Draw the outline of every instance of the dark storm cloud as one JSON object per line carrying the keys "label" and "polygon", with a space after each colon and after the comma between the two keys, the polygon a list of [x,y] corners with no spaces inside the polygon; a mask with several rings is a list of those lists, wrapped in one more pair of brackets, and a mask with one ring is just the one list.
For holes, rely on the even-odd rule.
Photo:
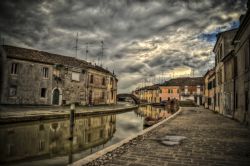
{"label": "dark storm cloud", "polygon": [[0,6],[0,33],[5,39],[5,43],[20,46],[38,49],[70,56],[74,56],[75,39],[77,32],[79,36],[79,46],[78,58],[86,59],[86,42],[89,47],[88,62],[97,63],[101,53],[101,41],[104,41],[104,51],[103,64],[111,70],[114,69],[119,78],[119,90],[123,91],[130,90],[136,86],[139,81],[156,76],[163,71],[167,73],[174,71],[178,73],[180,68],[195,68],[198,74],[203,74],[205,70],[212,66],[214,59],[211,51],[218,32],[239,26],[237,22],[239,15],[245,11],[246,0],[212,0],[208,1],[192,0],[83,0],[85,1],[77,0],[73,1],[67,0],[39,0],[35,1],[31,0],[2,0]]}

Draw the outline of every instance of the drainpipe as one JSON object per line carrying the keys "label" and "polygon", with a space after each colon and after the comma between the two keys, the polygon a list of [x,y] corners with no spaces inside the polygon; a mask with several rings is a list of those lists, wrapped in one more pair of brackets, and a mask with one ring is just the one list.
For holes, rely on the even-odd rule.
{"label": "drainpipe", "polygon": [[0,47],[0,103],[2,103],[4,98],[4,90],[6,86],[7,88],[6,84],[5,75],[6,67],[7,61],[6,63],[7,58],[6,51],[5,53],[4,47],[2,44]]}
{"label": "drainpipe", "polygon": [[236,80],[235,71],[235,67],[238,65],[234,65],[237,63],[235,54],[234,53],[233,51],[233,62],[234,66],[233,64],[234,69],[233,78],[233,110],[232,119],[236,118],[233,116],[235,116],[236,106]]}

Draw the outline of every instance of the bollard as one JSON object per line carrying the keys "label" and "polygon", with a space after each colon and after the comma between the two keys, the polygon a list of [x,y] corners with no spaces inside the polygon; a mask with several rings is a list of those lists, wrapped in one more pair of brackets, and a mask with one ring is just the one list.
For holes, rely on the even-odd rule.
{"label": "bollard", "polygon": [[69,139],[72,140],[73,138],[73,131],[74,127],[75,115],[75,104],[71,104],[70,109],[70,135]]}
{"label": "bollard", "polygon": [[75,114],[75,104],[71,104],[70,109],[70,126],[74,126]]}

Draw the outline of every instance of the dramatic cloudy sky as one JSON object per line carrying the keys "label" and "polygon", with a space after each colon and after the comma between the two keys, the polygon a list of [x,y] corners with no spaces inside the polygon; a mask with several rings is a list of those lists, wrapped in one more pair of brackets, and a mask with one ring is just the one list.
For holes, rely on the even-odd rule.
{"label": "dramatic cloudy sky", "polygon": [[246,11],[246,0],[132,0],[49,0],[1,0],[0,5],[0,32],[5,44],[37,49],[69,56],[75,56],[75,41],[77,32],[79,37],[78,44],[79,49],[77,58],[86,59],[86,43],[89,43],[88,56],[87,60],[93,63],[98,63],[98,57],[101,57],[101,41],[104,41],[104,55],[101,61],[104,67],[115,71],[119,80],[119,92],[124,92],[129,91],[143,84],[151,82],[155,83],[172,77],[185,76],[190,75],[192,68],[196,76],[204,74],[208,68],[212,67],[214,62],[214,56],[211,51],[215,42],[217,33],[226,30],[234,28],[239,26],[239,16]]}

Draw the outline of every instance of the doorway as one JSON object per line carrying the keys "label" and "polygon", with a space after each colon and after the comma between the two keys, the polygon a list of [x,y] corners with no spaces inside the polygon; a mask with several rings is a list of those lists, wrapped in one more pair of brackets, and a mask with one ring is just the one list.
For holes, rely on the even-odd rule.
{"label": "doorway", "polygon": [[54,89],[53,93],[52,102],[53,105],[59,105],[60,93],[59,89]]}

